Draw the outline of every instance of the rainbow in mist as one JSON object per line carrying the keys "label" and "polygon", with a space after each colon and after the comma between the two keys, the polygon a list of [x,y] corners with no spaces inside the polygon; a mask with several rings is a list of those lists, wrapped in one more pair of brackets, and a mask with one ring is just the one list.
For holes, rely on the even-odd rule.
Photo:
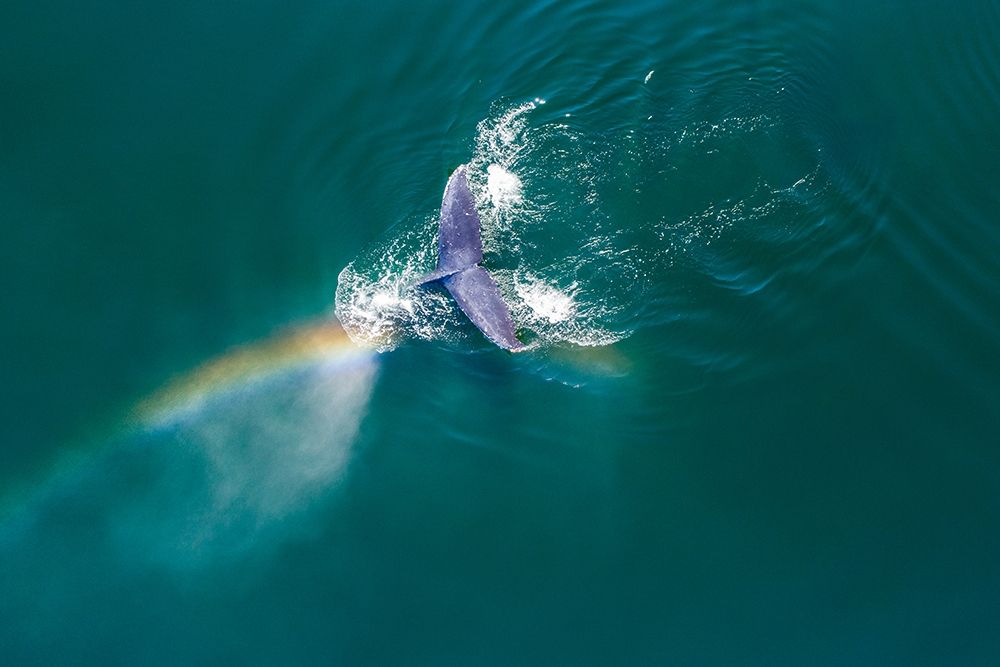
{"label": "rainbow in mist", "polygon": [[[50,498],[65,494],[86,478],[100,476],[109,454],[142,451],[136,444],[173,443],[171,436],[157,435],[166,429],[179,431],[187,441],[197,443],[213,465],[219,466],[220,456],[231,456],[227,469],[215,473],[233,475],[240,456],[249,445],[259,452],[279,451],[286,459],[272,462],[265,475],[277,476],[295,455],[329,474],[323,479],[331,482],[343,465],[365,410],[377,373],[377,353],[355,345],[334,319],[291,326],[264,340],[239,346],[182,374],[139,402],[102,435],[67,445],[42,473],[0,497],[0,519],[29,516]],[[291,397],[299,417],[293,425],[278,429],[267,420],[275,405]],[[243,424],[255,433],[250,443],[225,430]],[[290,477],[282,482],[294,491],[297,480]]]}
{"label": "rainbow in mist", "polygon": [[331,320],[310,323],[288,329],[272,337],[253,344],[237,347],[172,380],[153,394],[139,402],[130,415],[130,425],[150,428],[170,424],[196,411],[210,400],[243,390],[249,387],[283,375],[319,366],[326,372],[348,371],[365,367],[374,363],[375,353],[354,344],[337,322]]}

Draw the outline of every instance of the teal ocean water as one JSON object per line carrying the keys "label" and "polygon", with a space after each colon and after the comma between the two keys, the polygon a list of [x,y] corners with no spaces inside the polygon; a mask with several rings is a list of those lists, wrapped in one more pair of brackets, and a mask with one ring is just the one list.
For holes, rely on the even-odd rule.
{"label": "teal ocean water", "polygon": [[[990,665],[1000,660],[1000,105],[1000,3],[969,2],[483,2],[13,3],[0,6],[0,197],[5,238],[0,254],[4,311],[0,447],[0,661],[4,664],[519,664]],[[486,259],[531,350],[514,356],[490,345],[441,291],[408,291],[407,282],[434,265],[436,220],[447,176],[466,163],[482,220]]]}

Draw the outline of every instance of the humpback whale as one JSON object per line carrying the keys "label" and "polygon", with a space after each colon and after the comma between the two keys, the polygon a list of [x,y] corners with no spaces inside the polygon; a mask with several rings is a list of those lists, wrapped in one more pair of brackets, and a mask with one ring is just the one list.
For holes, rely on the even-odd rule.
{"label": "humpback whale", "polygon": [[480,263],[484,259],[480,230],[481,224],[470,189],[466,173],[467,165],[461,165],[450,176],[445,189],[440,212],[437,265],[435,270],[416,281],[414,287],[440,282],[456,301],[460,308],[490,341],[502,348],[511,351],[520,351],[526,347],[516,336],[509,309],[491,275]]}

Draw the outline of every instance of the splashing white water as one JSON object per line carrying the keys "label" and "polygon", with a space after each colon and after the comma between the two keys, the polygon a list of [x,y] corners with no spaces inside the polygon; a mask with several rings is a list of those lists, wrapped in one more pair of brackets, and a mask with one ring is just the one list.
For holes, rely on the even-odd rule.
{"label": "splashing white water", "polygon": [[497,209],[505,209],[522,202],[522,184],[519,178],[513,173],[497,164],[490,164],[487,168],[487,191],[491,204]]}
{"label": "splashing white water", "polygon": [[341,272],[338,280],[337,303],[337,314],[353,341],[360,345],[383,351],[394,347],[405,323],[413,319],[415,309],[412,297],[404,296],[406,285],[402,275],[385,274],[374,281],[366,280],[348,267]]}
{"label": "splashing white water", "polygon": [[563,322],[573,316],[576,311],[576,304],[572,295],[572,290],[576,288],[575,282],[567,293],[530,275],[524,276],[524,280],[517,280],[515,287],[517,295],[535,314],[551,323]]}

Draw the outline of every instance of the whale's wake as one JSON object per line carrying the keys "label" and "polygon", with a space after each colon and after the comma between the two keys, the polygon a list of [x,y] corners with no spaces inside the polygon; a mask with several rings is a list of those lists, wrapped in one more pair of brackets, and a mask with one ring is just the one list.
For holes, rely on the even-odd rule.
{"label": "whale's wake", "polygon": [[[467,175],[482,223],[483,264],[494,278],[518,328],[527,331],[534,348],[563,343],[585,346],[608,345],[628,336],[644,324],[670,321],[669,304],[684,284],[664,277],[691,269],[714,280],[720,262],[730,267],[734,246],[747,243],[795,243],[797,229],[767,227],[778,211],[783,219],[805,218],[829,183],[812,152],[790,142],[777,121],[764,114],[727,116],[714,122],[655,120],[643,110],[631,126],[612,130],[585,130],[586,122],[564,114],[549,114],[543,99],[518,105],[496,105],[493,113],[478,124]],[[482,340],[442,290],[411,290],[409,285],[435,265],[436,211],[429,210],[424,218],[400,222],[340,272],[336,294],[336,313],[354,342],[385,352],[407,338],[420,338],[468,348]],[[802,153],[800,172],[758,175],[753,182],[715,183],[685,173],[701,173],[713,159],[753,160],[755,155],[768,149]],[[678,210],[679,192],[699,194],[705,206],[699,210]]]}

